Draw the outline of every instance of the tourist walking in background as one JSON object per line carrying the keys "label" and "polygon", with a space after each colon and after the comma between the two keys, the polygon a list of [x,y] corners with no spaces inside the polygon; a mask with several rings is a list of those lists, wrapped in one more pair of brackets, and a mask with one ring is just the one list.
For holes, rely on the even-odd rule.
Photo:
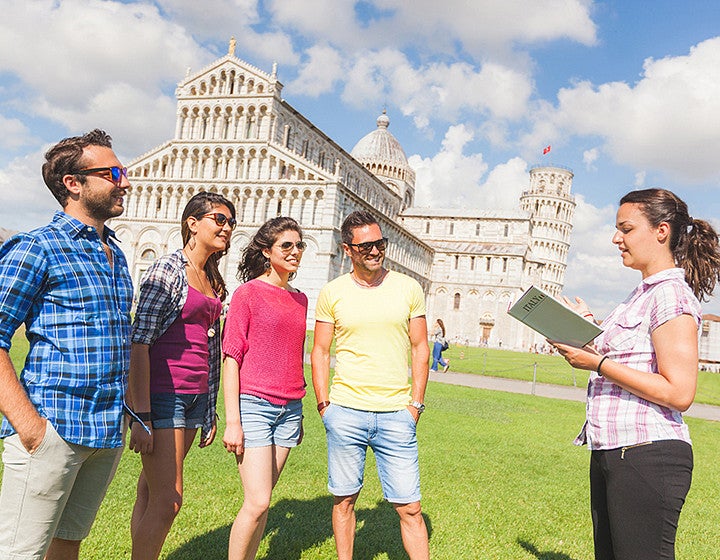
{"label": "tourist walking in background", "polygon": [[[355,504],[363,485],[365,461],[368,446],[373,450],[385,499],[392,504],[400,518],[400,531],[404,547],[411,560],[429,559],[428,533],[421,509],[420,479],[416,431],[419,418],[425,408],[424,398],[428,375],[429,354],[424,293],[418,282],[406,275],[383,268],[387,242],[376,219],[367,211],[355,211],[346,217],[341,228],[344,253],[352,261],[352,270],[322,287],[317,304],[312,365],[314,390],[327,435],[329,490],[333,496],[332,525],[339,560],[350,560],[353,556],[356,525]],[[336,342],[336,366],[330,389],[330,349],[334,338]],[[408,353],[411,357],[412,384],[408,383]]]}
{"label": "tourist walking in background", "polygon": [[[659,188],[629,192],[621,200],[612,241],[621,252],[623,265],[641,272],[642,282],[601,324],[604,331],[595,341],[595,346],[580,349],[557,343],[558,350],[573,367],[591,371],[588,390],[587,419],[575,444],[587,444],[592,451],[590,469],[591,501],[596,560],[651,560],[674,559],[675,536],[680,513],[691,483],[693,460],[690,436],[681,414],[692,404],[695,395],[698,371],[698,329],[701,319],[700,299],[711,294],[720,275],[720,255],[717,234],[707,222],[689,217],[687,205],[671,192]],[[584,316],[590,312],[584,302],[577,297],[575,302],[565,301]]]}
{"label": "tourist walking in background", "polygon": [[183,248],[156,260],[143,277],[139,291],[139,299],[133,327],[129,391],[129,400],[132,406],[130,449],[141,453],[143,467],[138,480],[136,502],[131,516],[132,560],[156,559],[182,504],[184,460],[192,445],[198,428],[202,428],[199,446],[204,447],[212,443],[216,430],[216,403],[220,380],[220,319],[222,303],[226,296],[226,287],[218,267],[218,260],[228,251],[235,222],[235,209],[230,201],[217,193],[201,192],[191,198],[183,211],[181,225]]}
{"label": "tourist walking in background", "polygon": [[293,218],[279,217],[270,220],[261,226],[244,251],[238,269],[238,277],[242,282],[233,295],[226,320],[223,341],[225,360],[223,387],[226,413],[226,426],[223,438],[225,449],[235,455],[244,492],[243,504],[233,524],[230,535],[228,558],[232,560],[255,558],[265,529],[272,493],[292,448],[302,441],[302,399],[305,394],[303,364],[308,298],[288,283],[297,273],[306,246],[300,227]]}
{"label": "tourist walking in background", "polygon": [[[89,533],[123,450],[123,399],[130,354],[129,338],[132,285],[127,263],[111,229],[104,224],[124,211],[123,199],[129,186],[127,172],[112,150],[111,137],[97,128],[84,136],[63,139],[46,153],[42,172],[45,183],[62,207],[49,225],[11,237],[0,248],[0,412],[3,417],[0,437],[5,438],[3,457],[4,467],[0,501],[0,559],[40,558],[70,560],[78,559],[81,542]],[[18,379],[9,355],[13,334],[24,323],[30,345],[24,367]]]}
{"label": "tourist walking in background", "polygon": [[446,337],[446,332],[443,320],[438,318],[434,323],[433,334],[432,364],[430,370],[437,373],[439,365],[443,367],[443,372],[447,372],[449,369],[450,360],[442,358],[442,351],[449,349],[449,343]]}

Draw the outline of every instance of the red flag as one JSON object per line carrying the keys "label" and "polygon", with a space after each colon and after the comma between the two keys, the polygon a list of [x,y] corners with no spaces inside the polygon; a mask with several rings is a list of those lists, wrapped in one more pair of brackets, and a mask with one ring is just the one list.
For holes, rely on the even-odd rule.
{"label": "red flag", "polygon": [[551,151],[551,145],[549,145],[543,149],[543,155],[545,155]]}

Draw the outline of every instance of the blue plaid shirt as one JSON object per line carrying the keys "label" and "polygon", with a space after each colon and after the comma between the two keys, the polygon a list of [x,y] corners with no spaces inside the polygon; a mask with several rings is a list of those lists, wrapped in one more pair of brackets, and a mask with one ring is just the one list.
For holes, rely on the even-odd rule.
{"label": "blue plaid shirt", "polygon": [[[113,268],[109,264],[97,231],[63,212],[57,212],[50,224],[30,232],[17,234],[0,247],[0,348],[9,350],[14,333],[24,321],[30,349],[19,379],[39,414],[51,422],[60,436],[69,442],[95,448],[112,448],[122,446],[123,397],[126,389],[130,344],[130,312],[132,301],[132,285],[126,260],[111,230],[106,227],[107,241],[113,254]],[[0,438],[14,433],[13,427],[3,417]]]}

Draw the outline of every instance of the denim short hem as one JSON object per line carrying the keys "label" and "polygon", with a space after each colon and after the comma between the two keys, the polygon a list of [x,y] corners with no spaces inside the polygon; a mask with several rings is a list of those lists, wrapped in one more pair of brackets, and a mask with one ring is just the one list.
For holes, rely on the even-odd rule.
{"label": "denim short hem", "polygon": [[354,490],[349,491],[345,491],[341,489],[330,487],[328,484],[328,489],[329,493],[336,497],[352,496],[359,493],[364,486],[362,485],[358,487]]}
{"label": "denim short hem", "polygon": [[385,500],[392,504],[404,505],[421,501],[421,494],[411,495],[409,498],[393,498],[385,496],[384,497]]}
{"label": "denim short hem", "polygon": [[298,441],[278,440],[277,439],[271,443],[261,440],[249,440],[245,439],[244,448],[258,448],[276,446],[276,447],[293,448],[299,445]]}
{"label": "denim short hem", "polygon": [[204,419],[181,419],[176,418],[172,419],[165,419],[152,421],[152,425],[153,429],[197,429],[202,427],[204,423]]}

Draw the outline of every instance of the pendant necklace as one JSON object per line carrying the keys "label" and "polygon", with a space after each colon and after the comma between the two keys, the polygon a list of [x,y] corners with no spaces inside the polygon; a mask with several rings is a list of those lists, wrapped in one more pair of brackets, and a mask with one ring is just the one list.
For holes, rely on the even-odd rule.
{"label": "pendant necklace", "polygon": [[[183,253],[186,258],[194,271],[202,289],[201,292],[206,297],[210,297],[205,294],[204,288],[203,281],[196,266],[195,266],[193,262],[187,254],[183,248]],[[216,333],[214,328],[210,327],[207,332],[209,338],[214,337]],[[205,274],[205,277],[209,284],[209,279],[207,278],[207,274]],[[211,285],[211,290],[214,292]]]}

